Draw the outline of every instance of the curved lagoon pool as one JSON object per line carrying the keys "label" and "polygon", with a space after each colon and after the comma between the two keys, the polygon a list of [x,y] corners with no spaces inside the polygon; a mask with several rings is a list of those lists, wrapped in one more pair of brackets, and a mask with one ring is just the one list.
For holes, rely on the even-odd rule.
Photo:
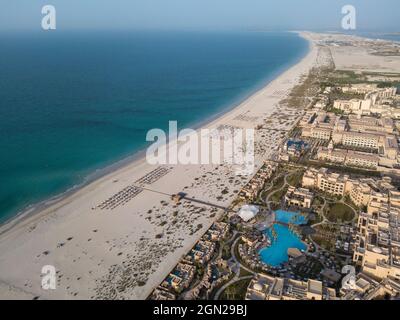
{"label": "curved lagoon pool", "polygon": [[[288,248],[296,248],[300,250],[304,250],[308,247],[303,243],[298,235],[290,230],[287,226],[275,223],[273,226],[265,231],[266,236],[271,240],[272,244],[268,247],[261,249],[259,252],[261,260],[268,265],[275,267],[289,260],[287,253]],[[275,212],[276,222],[290,223],[298,225],[306,223],[307,219],[299,213],[279,210]],[[276,238],[273,237],[273,230],[275,230]]]}

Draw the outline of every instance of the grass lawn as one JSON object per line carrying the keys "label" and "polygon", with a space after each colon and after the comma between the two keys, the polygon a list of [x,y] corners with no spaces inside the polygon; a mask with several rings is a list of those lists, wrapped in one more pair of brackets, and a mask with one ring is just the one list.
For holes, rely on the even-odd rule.
{"label": "grass lawn", "polygon": [[280,202],[285,195],[287,191],[287,188],[285,188],[283,189],[278,191],[273,194],[272,195],[269,200],[273,202]]}
{"label": "grass lawn", "polygon": [[231,285],[224,290],[220,296],[219,300],[244,300],[247,289],[248,286],[251,280],[252,279],[244,279],[236,282]]}
{"label": "grass lawn", "polygon": [[239,278],[240,277],[242,277],[252,275],[252,273],[251,273],[246,270],[242,268],[240,268]]}
{"label": "grass lawn", "polygon": [[328,206],[327,211],[325,215],[328,220],[332,222],[340,222],[338,221],[344,222],[351,221],[354,217],[354,211],[348,206],[341,203],[336,203]]}
{"label": "grass lawn", "polygon": [[287,177],[287,183],[292,186],[297,187],[299,187],[302,180],[302,179],[304,172],[303,170],[299,170],[301,171],[296,171],[296,172]]}

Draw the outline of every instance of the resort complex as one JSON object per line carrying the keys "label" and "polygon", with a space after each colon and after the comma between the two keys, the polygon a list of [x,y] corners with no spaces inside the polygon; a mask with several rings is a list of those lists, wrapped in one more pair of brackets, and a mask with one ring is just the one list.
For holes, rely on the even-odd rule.
{"label": "resort complex", "polygon": [[[251,179],[238,191],[237,195],[220,219],[219,226],[225,230],[218,239],[211,239],[209,234],[218,228],[215,222],[181,262],[197,268],[195,279],[190,274],[178,289],[171,284],[176,267],[150,297],[157,299],[184,299],[188,297],[202,299],[293,300],[386,299],[400,297],[400,171],[398,119],[400,115],[400,98],[397,87],[389,83],[368,81],[366,74],[339,70],[332,67],[333,61],[328,57],[323,67],[310,73],[302,90],[314,98],[303,109],[292,128],[286,132],[275,155],[265,159]],[[322,46],[321,51],[326,53],[326,47]],[[291,103],[290,98],[281,104]],[[337,46],[346,46],[338,41]],[[353,267],[354,273],[347,273]]]}
{"label": "resort complex", "polygon": [[[56,299],[241,300],[343,300],[400,299],[400,161],[399,146],[400,132],[400,44],[335,33],[301,32],[284,36],[309,45],[308,53],[293,66],[228,112],[221,111],[220,115],[197,130],[189,130],[191,139],[204,128],[208,130],[206,136],[221,155],[239,132],[250,132],[253,137],[238,148],[252,156],[237,163],[231,158],[213,162],[192,163],[188,156],[185,163],[169,159],[173,163],[153,163],[143,156],[117,166],[97,179],[31,210],[0,229],[0,298]],[[175,111],[178,118],[193,123],[185,102],[197,103],[199,118],[205,107],[221,89],[206,90],[207,100],[192,98],[189,93],[202,85],[197,84],[186,88]],[[41,267],[54,265],[57,290],[42,290]],[[173,158],[175,146],[181,155],[187,155],[186,142],[174,140],[171,134],[168,139],[168,151],[158,153]],[[165,97],[149,97],[150,104],[175,103],[173,89],[159,89]],[[92,121],[97,127],[111,112],[102,110]],[[145,128],[157,111],[148,111],[141,125]],[[246,88],[239,85],[228,89],[238,96],[244,94]],[[161,80],[179,91],[181,85],[162,76]],[[235,75],[238,69],[228,63],[221,68]],[[214,81],[223,87],[227,86],[226,79],[216,75]],[[128,129],[118,125],[124,137],[129,141]],[[55,169],[49,176],[62,175]],[[248,163],[252,170],[242,170]],[[134,98],[126,99],[134,105]],[[167,124],[161,120],[156,126]],[[145,113],[138,109],[134,114]],[[128,148],[118,145],[125,152]]]}

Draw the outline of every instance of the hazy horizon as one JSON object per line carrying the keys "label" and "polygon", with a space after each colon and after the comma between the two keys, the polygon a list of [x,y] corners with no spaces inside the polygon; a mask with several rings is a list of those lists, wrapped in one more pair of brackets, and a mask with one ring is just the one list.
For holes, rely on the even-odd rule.
{"label": "hazy horizon", "polygon": [[42,7],[49,4],[55,6],[57,13],[57,30],[202,30],[206,31],[215,30],[225,31],[230,30],[256,31],[273,30],[292,30],[339,31],[342,17],[341,8],[345,5],[353,5],[357,11],[357,31],[378,31],[387,32],[400,31],[400,25],[397,11],[393,10],[398,4],[398,0],[323,0],[319,1],[311,0],[283,0],[277,1],[255,0],[221,0],[217,1],[204,0],[87,0],[83,2],[78,0],[54,0],[50,1],[40,0],[4,0],[0,14],[0,31],[29,31],[41,30]]}

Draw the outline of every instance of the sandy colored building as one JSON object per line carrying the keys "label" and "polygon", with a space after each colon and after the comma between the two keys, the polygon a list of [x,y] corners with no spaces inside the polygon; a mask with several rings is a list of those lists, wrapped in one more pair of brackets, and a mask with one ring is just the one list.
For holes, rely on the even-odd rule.
{"label": "sandy colored building", "polygon": [[362,131],[364,132],[354,131],[349,131],[335,130],[332,134],[332,140],[335,145],[340,145],[348,148],[365,149],[369,150],[379,157],[379,164],[385,166],[391,166],[398,163],[399,148],[396,136],[382,132]]}
{"label": "sandy colored building", "polygon": [[367,300],[382,299],[386,296],[394,297],[398,297],[400,293],[400,282],[393,279],[387,278],[381,281],[374,279],[363,273],[359,273],[356,278],[355,285],[353,289],[349,290],[341,290],[340,294],[342,300]]}
{"label": "sandy colored building", "polygon": [[369,115],[371,112],[371,108],[373,104],[373,103],[372,99],[353,99],[349,100],[335,100],[333,106],[334,108],[342,111],[347,114],[352,113],[364,115]]}
{"label": "sandy colored building", "polygon": [[366,84],[352,84],[345,86],[340,87],[340,90],[344,93],[364,94],[366,94],[370,92],[373,92],[378,89],[376,84],[364,83]]}
{"label": "sandy colored building", "polygon": [[344,93],[350,93],[365,94],[364,99],[336,100],[334,103],[333,107],[344,112],[344,113],[349,114],[351,113],[361,115],[369,115],[373,113],[379,113],[380,109],[384,112],[390,109],[390,104],[379,104],[385,99],[395,98],[397,91],[397,87],[381,88],[377,88],[369,87],[369,85],[361,85],[359,86],[349,86],[341,88]]}
{"label": "sandy colored building", "polygon": [[328,113],[324,111],[312,111],[305,114],[299,124],[302,129],[302,136],[307,137],[324,140],[330,140],[332,132],[340,118],[333,113]]}
{"label": "sandy colored building", "polygon": [[399,208],[384,205],[377,211],[371,214],[367,213],[363,213],[359,215],[357,226],[357,231],[356,242],[353,257],[353,261],[360,266],[362,272],[371,277],[381,280],[386,278],[390,278],[400,282],[400,212]]}
{"label": "sandy colored building", "polygon": [[361,117],[357,115],[349,115],[347,120],[348,126],[351,131],[372,131],[385,132],[390,134],[394,132],[394,124],[393,120],[387,117],[378,118],[366,116]]}
{"label": "sandy colored building", "polygon": [[161,289],[165,289],[169,290],[172,289],[178,292],[180,292],[185,289],[189,287],[190,284],[194,277],[196,268],[193,265],[184,263],[178,263],[178,264],[161,284]]}
{"label": "sandy colored building", "polygon": [[295,206],[301,208],[307,208],[307,209],[311,208],[312,200],[313,202],[314,197],[313,193],[308,189],[304,188],[296,188],[292,186],[290,186],[285,196],[285,204],[288,206]]}
{"label": "sandy colored building", "polygon": [[379,164],[379,157],[376,155],[363,152],[359,152],[350,150],[320,147],[317,153],[317,159],[323,161],[344,165],[364,168],[371,169],[377,169]]}
{"label": "sandy colored building", "polygon": [[[346,175],[329,171],[327,168],[322,168],[318,169],[310,168],[304,173],[302,181],[303,187],[320,190],[333,195],[340,196],[349,195],[350,199],[359,207],[366,206],[373,208],[373,207],[382,203],[392,203],[400,206],[400,194],[397,190],[391,183],[391,179],[387,177],[380,179],[369,178],[353,179]],[[392,197],[394,202],[391,201]]]}
{"label": "sandy colored building", "polygon": [[245,298],[247,300],[336,300],[336,294],[334,289],[325,287],[320,281],[310,279],[307,281],[302,281],[285,278],[274,277],[262,274],[258,274],[253,278],[248,287]]}
{"label": "sandy colored building", "polygon": [[199,240],[191,250],[188,255],[184,258],[185,262],[193,263],[197,262],[203,265],[209,261],[210,260],[215,249],[215,243],[210,241],[204,240]]}
{"label": "sandy colored building", "polygon": [[338,173],[333,172],[329,172],[326,168],[317,169],[311,168],[304,173],[302,181],[302,186],[306,188],[312,188],[320,190],[327,193],[339,196],[343,196],[345,193],[350,191],[351,186],[351,182],[348,175],[342,175]]}

